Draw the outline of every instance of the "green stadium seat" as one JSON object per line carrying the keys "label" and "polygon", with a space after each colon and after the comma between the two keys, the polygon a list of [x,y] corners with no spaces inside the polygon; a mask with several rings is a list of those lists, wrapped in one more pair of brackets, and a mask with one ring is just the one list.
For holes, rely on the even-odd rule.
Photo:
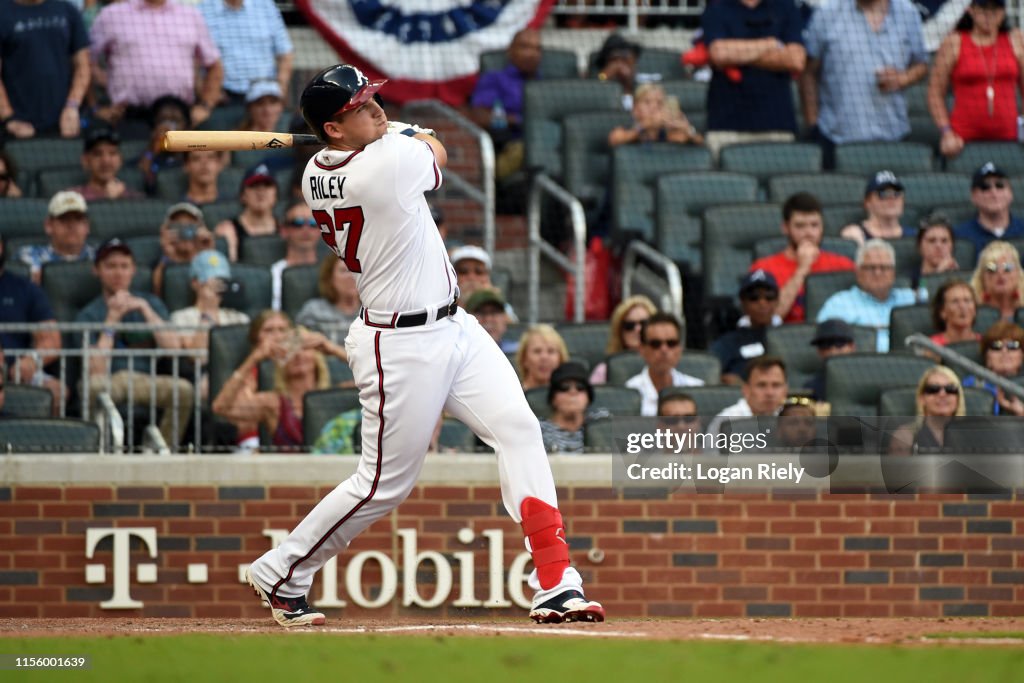
{"label": "green stadium seat", "polygon": [[[958,203],[936,205],[931,209],[935,212],[944,214],[949,220],[954,227],[973,219],[977,214],[977,210],[973,205],[968,202],[956,202]],[[1011,211],[1016,213],[1012,206]],[[971,262],[973,263],[973,250]]]}
{"label": "green stadium seat", "polygon": [[688,74],[681,61],[681,53],[677,50],[661,49],[648,47],[642,50],[636,62],[636,74],[659,74],[660,82],[687,78]]}
{"label": "green stadium seat", "polygon": [[[974,362],[984,366],[984,360],[981,352],[979,343],[975,341],[965,341],[948,344],[946,348],[957,353]],[[964,374],[958,371],[954,368],[960,376]]]}
{"label": "green stadium seat", "polygon": [[[182,166],[162,170],[157,177],[157,196],[169,203],[181,201],[187,189],[187,180]],[[231,166],[226,166],[219,175],[217,181],[218,194],[221,201],[228,201],[237,198],[244,173],[243,169]]]}
{"label": "green stadium seat", "polygon": [[1009,175],[1024,174],[1024,150],[1018,142],[973,142],[966,144],[960,154],[946,162],[946,171],[970,175],[984,163],[993,162],[1003,171]]}
{"label": "green stadium seat", "polygon": [[[604,408],[614,416],[638,416],[640,412],[641,398],[638,392],[630,388],[608,385],[599,385],[594,387],[594,399],[590,407],[594,409]],[[550,407],[547,402],[548,386],[526,390],[526,396],[528,403],[538,419],[546,419],[550,414]]]}
{"label": "green stadium seat", "polygon": [[302,265],[285,268],[282,274],[282,309],[294,320],[299,311],[306,302],[320,296],[318,287],[319,265]]}
{"label": "green stadium seat", "polygon": [[899,176],[905,190],[906,204],[927,208],[950,204],[959,201],[970,206],[970,178],[964,175],[951,173],[912,173]]}
{"label": "green stadium seat", "polygon": [[[926,289],[930,297],[934,295],[940,286],[946,281],[950,279],[961,279],[969,283],[973,274],[973,270],[959,270],[940,273],[922,275],[920,285]],[[959,245],[960,241],[956,243]],[[973,251],[973,244],[971,248]]]}
{"label": "green stadium seat", "polygon": [[210,330],[208,355],[209,393],[211,401],[217,396],[224,384],[235,370],[250,352],[249,335],[249,325],[245,324],[238,325],[218,326]]}
{"label": "green stadium seat", "polygon": [[[802,388],[824,367],[824,363],[810,342],[814,338],[816,327],[815,323],[796,323],[769,328],[766,337],[766,353],[781,358],[786,365],[788,384],[791,390]],[[873,349],[876,341],[876,332],[871,328],[852,326],[854,337],[855,347],[860,350]]]}
{"label": "green stadium seat", "polygon": [[[579,77],[579,70],[577,58],[575,51],[547,48],[543,48],[542,53],[539,72],[544,80],[559,79],[571,79]],[[507,49],[484,51],[480,56],[480,72],[495,71],[502,69],[507,65]]]}
{"label": "green stadium seat", "polygon": [[6,142],[5,150],[19,170],[28,172],[35,176],[42,170],[64,167],[73,167],[80,166],[80,161],[83,149],[83,141],[79,138],[59,138],[36,137],[25,139],[13,139]]}
{"label": "green stadium seat", "polygon": [[245,116],[245,105],[223,105],[214,108],[207,120],[197,126],[196,129],[201,130],[219,131],[220,130],[237,130],[242,123]]}
{"label": "green stadium seat", "polygon": [[884,354],[858,352],[853,354],[832,357],[827,360],[825,366],[827,399],[832,405],[831,415],[840,416],[878,416],[880,394],[887,389],[899,387],[915,387],[923,372],[936,364],[932,360],[906,354],[892,352]]}
{"label": "green stadium seat", "polygon": [[[720,362],[717,357],[710,353],[699,351],[684,351],[680,361],[675,367],[679,371],[702,380],[708,385],[716,385],[720,383],[721,369]],[[606,359],[607,367],[607,384],[621,386],[629,379],[642,371],[645,366],[645,361],[638,353],[630,351],[624,351],[612,355]]]}
{"label": "green stadium seat", "polygon": [[810,192],[824,205],[837,204],[849,204],[862,201],[865,184],[864,178],[854,175],[832,173],[830,174],[800,174],[775,176],[769,179],[768,194],[770,201],[784,203],[788,197],[798,192]]}
{"label": "green stadium seat", "polygon": [[572,115],[565,118],[563,126],[564,143],[563,162],[565,187],[572,194],[588,205],[598,205],[604,200],[611,175],[611,155],[607,141],[610,131],[617,126],[629,126],[633,118],[629,113],[622,111],[602,111]]}
{"label": "green stadium seat", "polygon": [[836,171],[841,173],[858,174],[867,177],[883,169],[890,170],[897,174],[924,172],[929,172],[934,169],[933,150],[929,145],[917,142],[864,142],[840,145],[836,146]]}
{"label": "green stadium seat", "polygon": [[54,398],[52,393],[45,388],[7,382],[5,385],[3,410],[6,415],[17,417],[31,417],[46,418],[52,416]]}
{"label": "green stadium seat", "polygon": [[708,83],[689,79],[675,80],[665,80],[660,83],[668,96],[675,97],[681,109],[694,126],[699,128],[692,118],[698,114],[703,114],[706,110]]}
{"label": "green stadium seat", "polygon": [[[916,383],[914,387],[908,387],[889,389],[881,393],[879,401],[881,416],[916,416]],[[993,415],[994,398],[991,393],[986,390],[972,387],[963,388],[965,405],[967,415],[978,416]]]}
{"label": "green stadium seat", "polygon": [[817,314],[828,298],[834,294],[852,287],[856,283],[855,271],[839,271],[835,272],[812,273],[805,279],[805,320],[810,321],[816,321]]}
{"label": "green stadium seat", "polygon": [[637,146],[631,145],[618,147],[612,151],[612,179],[613,237],[624,238],[638,233],[643,239],[653,239],[655,231],[654,224],[655,184],[659,178],[671,173],[690,171],[709,171],[711,166],[710,154],[706,148],[676,145],[668,143],[658,143],[650,145]]}
{"label": "green stadium seat", "polygon": [[279,234],[273,235],[262,235],[254,237],[248,237],[241,245],[241,251],[239,255],[239,261],[243,263],[268,267],[286,256],[286,244]]}
{"label": "green stadium seat", "polygon": [[[272,166],[287,165],[294,154],[292,148],[282,148],[275,150],[264,149],[237,151],[232,153],[231,166],[245,171],[254,167],[262,163],[266,163]],[[279,186],[279,193],[281,189]]]}
{"label": "green stadium seat", "polygon": [[585,322],[583,323],[561,323],[556,326],[556,330],[565,342],[571,357],[575,359],[582,359],[588,367],[592,367],[599,363],[604,357],[609,335],[608,322]]}
{"label": "green stadium seat", "polygon": [[332,388],[322,390],[308,391],[303,398],[303,433],[305,441],[308,446],[313,444],[326,424],[332,419],[342,413],[351,410],[360,408],[359,390],[355,388]]}
{"label": "green stadium seat", "polygon": [[743,206],[721,206],[708,209],[704,215],[702,238],[704,299],[725,298],[732,300],[736,298],[739,283],[753,261],[754,247],[759,240],[780,235],[781,214],[778,205],[757,203]]}
{"label": "green stadium seat", "polygon": [[492,452],[489,447],[478,445],[476,436],[469,427],[459,420],[452,418],[443,418],[438,444],[440,451],[454,451],[459,453]]}
{"label": "green stadium seat", "polygon": [[584,451],[588,453],[623,453],[625,445],[624,440],[626,434],[650,432],[652,425],[651,418],[633,417],[628,416],[597,420],[589,422],[584,425]]}
{"label": "green stadium seat", "polygon": [[0,420],[0,452],[11,454],[50,454],[99,453],[99,427],[95,423],[71,418],[13,417],[8,419]]}
{"label": "green stadium seat", "polygon": [[717,205],[746,204],[756,201],[758,187],[756,179],[747,175],[723,172],[692,172],[667,175],[657,180],[655,194],[656,242],[660,251],[678,262],[688,262],[691,272],[700,272],[702,262],[700,217],[707,208]]}
{"label": "green stadium seat", "polygon": [[822,154],[820,146],[812,143],[776,142],[748,143],[730,145],[722,148],[720,155],[720,166],[722,170],[748,174],[757,177],[761,183],[781,174],[816,174],[822,171]]}
{"label": "green stadium seat", "polygon": [[926,113],[911,113],[909,116],[910,132],[905,141],[923,144],[934,150],[938,149],[941,136],[940,130],[936,127],[934,122],[930,115]]}
{"label": "green stadium seat", "polygon": [[[80,261],[76,262],[52,262],[44,265],[41,274],[41,285],[48,297],[57,322],[73,322],[81,309],[101,294],[101,290],[92,262]],[[132,290],[144,292],[152,292],[152,273],[148,267],[136,265],[136,272],[131,285]]]}
{"label": "green stadium seat", "polygon": [[162,256],[163,252],[158,233],[127,238],[125,242],[132,251],[137,264],[154,264]]}
{"label": "green stadium seat", "polygon": [[97,201],[89,203],[90,237],[98,243],[114,237],[125,239],[132,237],[157,234],[163,222],[169,203],[158,199],[128,199],[109,201]]}
{"label": "green stadium seat", "polygon": [[558,179],[562,178],[562,122],[568,115],[599,111],[622,111],[621,90],[619,84],[604,81],[573,79],[527,81],[524,92],[524,129],[525,167],[530,170],[541,170]]}
{"label": "green stadium seat", "polygon": [[2,235],[7,238],[22,236],[31,237],[36,237],[43,233],[43,228],[48,209],[48,199],[36,198],[0,198],[0,217],[2,217]]}

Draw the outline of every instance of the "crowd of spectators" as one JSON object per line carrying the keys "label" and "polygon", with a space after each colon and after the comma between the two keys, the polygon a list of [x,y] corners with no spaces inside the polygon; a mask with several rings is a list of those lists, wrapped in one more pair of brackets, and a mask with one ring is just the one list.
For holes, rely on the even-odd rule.
{"label": "crowd of spectators", "polygon": [[[282,177],[293,159],[270,155],[243,168],[226,152],[167,153],[160,144],[164,132],[223,120],[243,130],[279,130],[289,125],[293,47],[279,12],[270,0],[205,0],[196,6],[169,0],[132,0],[107,4],[87,19],[66,2],[0,0],[0,142],[52,137],[81,140],[80,176],[49,196],[40,239],[19,238],[0,277],[0,321],[47,324],[56,319],[45,280],[49,265],[84,263],[94,271],[99,295],[75,312],[74,320],[104,327],[86,335],[94,354],[79,378],[58,380],[59,334],[42,326],[32,334],[2,333],[3,348],[33,350],[5,357],[6,380],[46,387],[58,405],[74,394],[93,405],[99,392],[157,407],[159,431],[169,444],[185,443],[194,397],[235,427],[230,446],[250,444],[262,428],[264,446],[303,447],[303,395],[345,382],[332,379],[328,361],[345,362],[344,337],[361,310],[354,276],[334,254],[324,254],[317,220]],[[825,248],[825,208],[811,186],[786,198],[780,214],[784,246],[735,274],[739,321],[707,341],[721,372],[711,380],[683,372],[686,326],[703,322],[699,315],[679,319],[640,295],[623,300],[610,317],[604,361],[582,362],[552,324],[520,326],[507,292],[495,286],[493,256],[477,245],[459,245],[450,252],[464,307],[487,330],[518,370],[524,391],[546,390],[545,442],[553,452],[582,453],[586,426],[610,415],[594,398],[617,356],[635,356],[637,371],[618,383],[638,397],[638,412],[678,429],[700,427],[696,400],[685,392],[711,383],[738,387],[740,398],[714,416],[708,430],[720,430],[723,419],[810,412],[828,396],[824,370],[802,387],[790,385],[787,363],[768,352],[768,333],[781,325],[817,323],[810,343],[822,359],[858,352],[888,353],[903,345],[888,335],[893,309],[930,302],[933,341],[942,346],[977,342],[984,367],[1012,380],[1022,369],[1024,333],[1016,324],[1024,290],[1018,244],[1024,224],[1013,212],[1012,177],[997,161],[986,161],[970,177],[973,217],[959,224],[935,212],[917,224],[901,173],[878,167],[867,177],[862,217],[837,231],[855,258]],[[619,84],[631,123],[608,130],[607,147],[664,143],[706,146],[717,165],[723,150],[738,143],[813,141],[821,146],[825,170],[835,167],[837,148],[853,142],[899,142],[910,133],[906,90],[927,78],[929,112],[939,132],[937,153],[952,160],[974,141],[1017,141],[1024,38],[1008,26],[1003,0],[974,0],[933,59],[925,52],[919,15],[909,0],[826,1],[806,21],[794,4],[773,0],[725,0],[708,4],[701,22],[709,74],[705,123],[700,131],[662,85],[637,72],[643,47],[614,32],[593,56],[588,77]],[[500,70],[481,73],[464,111],[495,139],[499,185],[524,181],[525,83],[545,77],[540,32],[530,27],[515,34]],[[250,346],[234,373],[214,391],[207,361],[199,360],[200,385],[142,355],[117,355],[117,350],[208,350],[211,328],[250,324],[235,268],[259,261],[270,272],[267,310],[252,316]],[[921,376],[916,398],[920,421],[900,439],[910,450],[941,446],[941,420],[964,412],[963,387],[979,386],[993,393],[995,414],[1024,414],[1024,402],[973,376],[962,381],[941,365]],[[95,206],[155,198],[167,201],[155,251],[95,223]],[[852,286],[833,292],[809,319],[806,284],[814,275],[849,271]],[[37,191],[39,176],[21,188],[15,159],[0,146],[0,196],[7,202]],[[305,268],[316,275],[298,310],[285,310],[285,274]],[[172,280],[186,270],[189,301],[172,310]],[[899,240],[916,240],[918,258],[901,264],[892,245]],[[999,322],[985,330],[977,327],[980,307],[994,308]],[[875,346],[857,349],[855,327],[874,330]],[[928,297],[923,280],[947,272],[952,275]],[[958,242],[974,248],[971,262],[956,259]],[[153,325],[151,332],[123,331],[121,322]],[[259,377],[264,360],[273,365],[271,387]]]}

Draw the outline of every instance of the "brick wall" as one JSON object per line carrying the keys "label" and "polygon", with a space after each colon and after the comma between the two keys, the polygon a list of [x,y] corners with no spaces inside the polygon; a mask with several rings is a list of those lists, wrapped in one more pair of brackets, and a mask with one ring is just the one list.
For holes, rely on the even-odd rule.
{"label": "brick wall", "polygon": [[[611,615],[725,617],[760,616],[1024,616],[1024,501],[1017,495],[698,494],[629,498],[604,488],[576,487],[559,489],[574,560],[585,577],[590,594],[605,603]],[[0,487],[0,616],[38,617],[113,616],[255,617],[264,614],[238,578],[238,568],[270,547],[263,529],[290,529],[331,486],[57,486],[28,484]],[[450,558],[456,576],[451,596],[435,614],[518,614],[518,609],[453,608],[460,581],[454,552],[474,550],[476,598],[488,597],[486,529],[503,529],[505,571],[524,547],[517,527],[505,516],[497,486],[426,486],[418,487],[399,512],[376,523],[339,558],[339,595],[350,602],[345,615],[419,613],[424,610],[399,607],[401,593],[381,610],[357,608],[344,590],[344,568],[354,553],[377,549],[395,560],[402,581],[397,529],[416,529],[419,551],[436,550]],[[98,604],[112,596],[112,542],[100,541],[93,559],[86,559],[87,528],[153,527],[157,532],[157,558],[150,558],[136,539],[131,548],[131,597],[146,604],[140,610],[103,610]],[[381,581],[377,564],[368,561],[363,572],[363,593],[373,597]],[[134,573],[139,562],[156,564],[156,583],[138,583]],[[433,594],[434,573],[427,564],[416,574],[424,597]],[[85,566],[102,563],[107,575],[103,583],[86,584]],[[189,584],[188,564],[206,564],[208,582]],[[477,532],[473,543],[460,543],[456,533],[466,526]],[[318,578],[312,597],[321,595]]]}

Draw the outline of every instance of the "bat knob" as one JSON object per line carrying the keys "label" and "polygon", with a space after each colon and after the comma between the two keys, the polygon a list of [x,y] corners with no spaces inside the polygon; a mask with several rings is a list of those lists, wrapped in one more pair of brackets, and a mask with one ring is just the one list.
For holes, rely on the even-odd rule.
{"label": "bat knob", "polygon": [[161,148],[165,152],[169,151],[169,143],[166,133],[162,138]]}

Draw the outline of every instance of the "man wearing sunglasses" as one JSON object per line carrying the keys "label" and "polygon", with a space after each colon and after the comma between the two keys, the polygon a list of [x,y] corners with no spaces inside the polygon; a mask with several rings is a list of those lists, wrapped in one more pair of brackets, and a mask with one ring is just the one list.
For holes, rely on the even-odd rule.
{"label": "man wearing sunglasses", "polygon": [[979,254],[993,240],[1008,240],[1024,237],[1024,221],[1012,215],[1010,209],[1013,199],[1013,193],[1007,174],[991,161],[985,163],[975,171],[972,178],[971,201],[977,209],[977,215],[972,219],[958,226],[955,231],[956,238],[972,242],[975,246],[975,253]]}
{"label": "man wearing sunglasses", "polygon": [[781,324],[781,319],[775,314],[779,297],[779,290],[775,277],[763,270],[757,270],[747,274],[740,285],[739,296],[741,307],[744,314],[737,324],[737,328],[720,337],[712,344],[710,351],[720,359],[722,370],[721,383],[737,385],[741,383],[741,374],[744,367],[750,359],[763,355],[765,351],[766,333],[769,327]]}
{"label": "man wearing sunglasses", "polygon": [[681,324],[672,314],[658,312],[649,318],[646,325],[641,326],[641,345],[639,351],[646,363],[642,371],[625,382],[625,386],[637,390],[641,396],[641,416],[657,416],[659,391],[674,386],[704,386],[704,381],[680,372],[676,367],[682,356]]}
{"label": "man wearing sunglasses", "polygon": [[287,210],[279,232],[286,245],[286,256],[272,264],[270,268],[272,281],[272,309],[281,311],[282,299],[282,283],[283,273],[286,268],[303,265],[314,265],[318,264],[317,249],[321,233],[319,225],[313,216],[312,211],[302,200],[292,204]]}

